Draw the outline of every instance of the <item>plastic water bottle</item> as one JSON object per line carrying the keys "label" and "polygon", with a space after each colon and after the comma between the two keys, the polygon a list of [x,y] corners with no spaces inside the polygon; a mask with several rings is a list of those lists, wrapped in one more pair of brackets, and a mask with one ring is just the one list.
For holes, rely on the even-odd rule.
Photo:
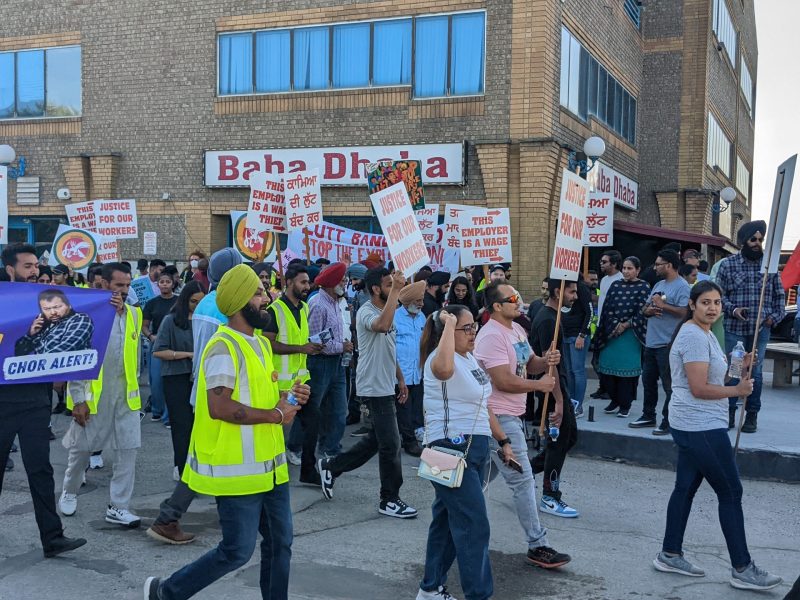
{"label": "plastic water bottle", "polygon": [[344,367],[348,367],[350,364],[352,359],[353,353],[351,352],[344,352],[342,355],[341,361],[341,365]]}
{"label": "plastic water bottle", "polygon": [[746,354],[746,351],[742,341],[738,341],[731,353],[730,364],[728,374],[729,377],[733,379],[741,379],[743,362]]}
{"label": "plastic water bottle", "polygon": [[549,435],[550,439],[554,442],[557,441],[558,438],[560,434],[560,430],[558,427],[554,426],[550,426],[549,429]]}
{"label": "plastic water bottle", "polygon": [[286,400],[288,404],[295,406],[297,406],[299,403],[294,395],[290,392],[288,395]]}

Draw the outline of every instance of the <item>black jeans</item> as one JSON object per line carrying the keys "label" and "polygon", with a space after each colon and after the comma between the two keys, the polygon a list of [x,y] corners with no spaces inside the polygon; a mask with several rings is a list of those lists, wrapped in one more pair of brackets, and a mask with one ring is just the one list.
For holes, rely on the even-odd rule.
{"label": "black jeans", "polygon": [[399,490],[403,483],[402,469],[400,452],[401,444],[395,409],[395,395],[379,397],[362,397],[369,411],[371,418],[369,433],[350,449],[329,461],[328,465],[334,477],[356,469],[367,462],[378,453],[381,485],[380,494],[381,500],[393,500],[399,498]]}
{"label": "black jeans", "polygon": [[663,420],[668,422],[668,408],[672,392],[671,383],[671,374],[669,362],[669,350],[668,345],[656,348],[645,347],[643,356],[642,379],[644,395],[643,400],[643,416],[648,419],[656,420],[656,410],[658,402],[658,383],[659,377],[666,396],[662,412]]}
{"label": "black jeans", "polygon": [[616,403],[623,410],[628,411],[636,397],[639,378],[638,376],[630,377],[622,377],[611,375],[604,375],[605,387],[612,402]]}
{"label": "black jeans", "polygon": [[[49,434],[49,426],[51,409],[49,405],[30,407],[24,403],[1,403],[0,408],[0,465],[5,466],[15,436],[19,437],[20,452],[26,472],[41,541],[45,547],[55,538],[63,534],[62,524],[56,511],[53,470],[49,456],[50,443]],[[0,467],[0,493],[1,495],[5,469]]]}
{"label": "black jeans", "polygon": [[397,403],[396,407],[398,426],[403,446],[410,444],[416,441],[415,433],[416,429],[424,426],[423,405],[423,400],[424,386],[422,382],[418,384],[408,386],[408,398],[404,404]]}
{"label": "black jeans", "polygon": [[188,452],[194,417],[194,413],[190,401],[192,385],[191,373],[162,376],[164,394],[170,421],[174,456],[174,465],[178,467],[180,474],[182,475]]}
{"label": "black jeans", "polygon": [[[555,442],[548,437],[545,429],[546,442],[545,451],[536,456],[532,465],[534,473],[543,472],[543,494],[551,497],[557,500],[561,500],[561,492],[559,488],[560,477],[568,452],[577,442],[578,433],[576,420],[572,403],[565,395],[563,415],[558,438]],[[542,406],[542,401],[540,398],[535,417],[534,425],[538,428],[540,422]],[[551,397],[548,403],[548,414],[554,411],[555,399]]]}

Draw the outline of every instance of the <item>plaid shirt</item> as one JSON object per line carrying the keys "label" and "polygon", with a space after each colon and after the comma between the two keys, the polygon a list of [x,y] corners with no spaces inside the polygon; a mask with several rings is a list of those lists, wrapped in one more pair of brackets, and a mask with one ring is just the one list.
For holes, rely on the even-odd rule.
{"label": "plaid shirt", "polygon": [[93,322],[87,314],[73,312],[71,315],[44,329],[34,336],[25,335],[16,343],[16,351],[17,355],[28,354],[41,354],[91,349],[91,341],[94,329]]}
{"label": "plaid shirt", "polygon": [[[723,260],[717,272],[716,281],[723,291],[722,299],[725,318],[725,330],[736,335],[746,336],[754,334],[762,282],[761,261],[752,261],[737,253]],[[769,274],[766,286],[762,316],[762,323],[771,317],[774,326],[785,317],[785,295],[779,274]],[[733,316],[734,308],[748,308],[747,321],[741,321]]]}
{"label": "plaid shirt", "polygon": [[323,354],[328,355],[338,355],[343,353],[343,330],[344,324],[341,309],[337,301],[331,298],[324,290],[320,290],[309,302],[309,315],[308,319],[309,329],[309,335],[312,336],[330,328],[333,334],[332,339],[324,345]]}

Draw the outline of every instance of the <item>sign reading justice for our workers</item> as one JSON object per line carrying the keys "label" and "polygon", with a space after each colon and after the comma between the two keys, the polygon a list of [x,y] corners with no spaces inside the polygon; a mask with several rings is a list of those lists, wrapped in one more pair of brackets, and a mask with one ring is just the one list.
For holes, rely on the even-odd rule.
{"label": "sign reading justice for our workers", "polygon": [[136,202],[133,198],[123,200],[97,200],[93,201],[96,223],[95,231],[101,235],[117,239],[135,239],[139,237]]}
{"label": "sign reading justice for our workers", "polygon": [[250,175],[250,195],[247,213],[247,228],[258,233],[266,231],[283,232],[287,230],[286,226],[285,185],[282,177],[270,175],[258,172]]}
{"label": "sign reading justice for our workers", "polygon": [[492,264],[512,261],[510,221],[509,209],[477,208],[459,213],[459,224],[461,239],[461,266]]}
{"label": "sign reading justice for our workers", "polygon": [[384,234],[396,269],[408,274],[415,273],[429,262],[429,256],[406,190],[405,184],[401,182],[369,195]]}
{"label": "sign reading justice for our workers", "polygon": [[554,279],[577,280],[580,269],[589,190],[588,182],[565,168],[562,174],[562,180],[559,209],[558,226],[552,264],[550,273],[550,277]]}

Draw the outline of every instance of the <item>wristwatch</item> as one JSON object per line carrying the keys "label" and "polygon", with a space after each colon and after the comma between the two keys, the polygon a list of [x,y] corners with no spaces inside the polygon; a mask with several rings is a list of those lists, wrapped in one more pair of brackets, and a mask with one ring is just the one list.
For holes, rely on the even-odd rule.
{"label": "wristwatch", "polygon": [[511,444],[511,440],[509,438],[505,438],[501,440],[498,443],[501,448],[506,445],[509,444]]}

